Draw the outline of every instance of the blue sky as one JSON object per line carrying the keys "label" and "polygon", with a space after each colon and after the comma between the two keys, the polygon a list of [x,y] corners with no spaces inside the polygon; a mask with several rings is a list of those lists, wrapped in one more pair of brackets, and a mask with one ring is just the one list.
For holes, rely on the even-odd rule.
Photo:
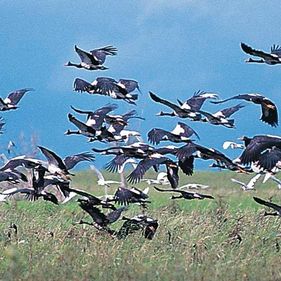
{"label": "blue sky", "polygon": [[[17,143],[20,135],[24,134],[27,139],[34,133],[39,137],[39,144],[50,148],[62,156],[88,150],[93,146],[105,147],[101,144],[88,144],[82,136],[64,136],[64,132],[73,126],[67,121],[67,114],[70,110],[70,105],[83,109],[95,109],[109,102],[115,102],[120,106],[116,113],[122,113],[135,107],[120,101],[111,100],[107,97],[78,94],[71,89],[76,76],[92,82],[97,76],[107,76],[115,78],[130,78],[138,80],[143,93],[136,108],[140,115],[146,118],[144,122],[132,121],[131,129],[140,129],[145,139],[147,131],[153,127],[172,129],[179,120],[170,118],[159,118],[154,115],[166,107],[153,103],[148,96],[148,90],[152,91],[163,97],[174,101],[178,98],[185,100],[199,89],[216,92],[223,98],[240,93],[255,92],[263,94],[271,99],[280,107],[281,101],[281,66],[248,65],[243,62],[248,56],[241,51],[239,42],[244,42],[256,48],[268,50],[272,44],[281,44],[281,32],[280,1],[202,1],[198,0],[154,1],[73,1],[57,0],[42,1],[0,0],[0,49],[0,96],[5,97],[11,90],[28,87],[32,87],[36,90],[27,94],[22,100],[18,110],[1,114],[6,120],[5,134],[0,138],[1,148],[11,139]],[[224,140],[235,139],[243,134],[251,135],[268,133],[278,135],[280,128],[273,128],[259,121],[260,107],[250,104],[235,115],[237,130],[186,121],[201,135],[201,144],[220,149]],[[118,56],[108,58],[105,65],[109,67],[108,71],[93,72],[77,69],[67,68],[62,65],[69,60],[80,61],[74,51],[75,44],[84,49],[88,50],[106,45],[112,45],[118,47]],[[223,107],[206,103],[203,110],[214,112]],[[225,108],[236,103],[225,104]]]}

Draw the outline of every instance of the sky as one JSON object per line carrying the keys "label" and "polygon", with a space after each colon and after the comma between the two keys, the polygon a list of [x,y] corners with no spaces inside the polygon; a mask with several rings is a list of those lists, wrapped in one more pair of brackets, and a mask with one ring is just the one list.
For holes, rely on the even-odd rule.
{"label": "sky", "polygon": [[[167,117],[156,117],[156,113],[167,108],[152,101],[147,94],[151,91],[164,98],[173,101],[177,99],[185,100],[198,90],[217,92],[223,98],[242,93],[254,92],[263,94],[275,102],[277,106],[281,106],[281,66],[249,65],[243,61],[249,57],[240,49],[240,41],[258,49],[269,50],[272,44],[281,44],[281,30],[280,1],[211,1],[203,0],[143,1],[84,1],[54,0],[42,1],[0,0],[0,96],[4,97],[10,92],[16,89],[31,87],[36,90],[29,93],[20,101],[18,110],[0,113],[6,122],[5,131],[0,138],[0,149],[3,150],[9,140],[13,140],[18,145],[17,152],[22,153],[23,135],[27,149],[30,144],[30,137],[35,135],[38,144],[47,147],[62,156],[87,151],[93,147],[104,148],[105,144],[89,143],[81,136],[64,136],[66,129],[75,129],[67,118],[71,105],[81,109],[94,110],[110,102],[119,104],[116,113],[120,114],[135,108],[146,121],[132,120],[130,128],[140,130],[145,141],[148,130],[155,127],[171,130],[178,121],[184,121],[198,132],[201,138],[200,144],[222,150],[222,143],[226,140],[234,140],[243,135],[269,134],[280,135],[279,127],[273,128],[259,121],[260,109],[258,105],[249,104],[235,115],[236,130]],[[73,82],[76,77],[91,81],[100,76],[134,79],[138,81],[142,92],[136,107],[121,101],[112,100],[108,97],[76,93],[73,89]],[[106,71],[88,71],[63,66],[68,61],[80,62],[74,50],[75,44],[83,49],[88,50],[107,45],[112,45],[118,48],[118,56],[108,57],[105,64],[110,69]],[[221,105],[206,103],[202,109],[212,112],[238,103],[234,101]],[[98,158],[95,164],[100,167],[111,158]],[[234,152],[225,152],[232,156]]]}

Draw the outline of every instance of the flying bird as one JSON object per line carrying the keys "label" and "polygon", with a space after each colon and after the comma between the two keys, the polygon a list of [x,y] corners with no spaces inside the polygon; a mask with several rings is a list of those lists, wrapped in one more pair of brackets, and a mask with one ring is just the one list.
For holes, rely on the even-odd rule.
{"label": "flying bird", "polygon": [[31,91],[35,90],[31,88],[26,88],[24,89],[16,90],[10,93],[4,100],[0,97],[0,111],[5,111],[17,109],[18,107],[17,105],[22,98],[25,94],[26,93],[30,91]]}
{"label": "flying bird", "polygon": [[270,53],[265,52],[260,50],[253,49],[253,48],[245,44],[246,43],[241,43],[241,47],[244,52],[251,55],[259,57],[260,59],[258,60],[250,58],[245,62],[250,63],[265,63],[271,65],[281,64],[281,46],[277,45],[273,45],[271,48],[271,49]]}
{"label": "flying bird", "polygon": [[232,182],[237,184],[240,185],[241,189],[245,191],[253,190],[255,189],[255,185],[257,181],[257,180],[263,175],[259,173],[257,174],[252,178],[251,178],[249,182],[247,183],[242,182],[233,178],[231,178],[231,180]]}
{"label": "flying bird", "polygon": [[195,111],[191,109],[185,108],[183,108],[179,105],[173,103],[169,101],[163,99],[151,92],[149,92],[151,99],[156,102],[159,103],[163,104],[173,109],[173,112],[169,113],[166,113],[161,111],[158,115],[161,116],[176,116],[182,118],[189,118],[195,121],[201,120],[201,114],[200,114]]}
{"label": "flying bird", "polygon": [[87,70],[104,70],[109,69],[103,65],[105,61],[107,55],[113,56],[117,54],[117,50],[115,47],[111,46],[107,46],[100,48],[95,49],[89,52],[83,50],[79,48],[75,45],[75,51],[78,55],[80,57],[81,63],[78,64],[70,62],[70,61],[64,65],[67,66],[72,66],[78,68],[83,68]]}
{"label": "flying bird", "polygon": [[228,119],[230,116],[245,106],[241,104],[239,104],[237,105],[232,107],[226,108],[217,112],[213,114],[203,111],[199,110],[198,112],[205,116],[205,118],[202,118],[201,121],[204,122],[209,122],[210,124],[217,125],[221,125],[228,128],[233,128],[235,127],[234,123],[234,119]]}
{"label": "flying bird", "polygon": [[161,189],[154,186],[155,189],[160,192],[174,192],[182,194],[178,196],[172,196],[171,199],[179,199],[183,198],[188,200],[197,199],[201,200],[204,199],[214,199],[214,197],[210,195],[201,194],[196,192],[189,192],[184,190],[176,189]]}
{"label": "flying bird", "polygon": [[77,77],[74,82],[74,91],[81,92],[86,92],[90,94],[96,94],[108,96],[114,99],[120,99],[135,105],[135,102],[138,98],[138,94],[131,93],[136,89],[140,90],[139,89],[138,82],[134,80],[129,80],[121,79],[118,81],[112,78],[106,77],[99,77],[91,83]]}
{"label": "flying bird", "polygon": [[162,129],[156,128],[155,128],[148,132],[148,140],[153,144],[158,144],[162,141],[169,140],[167,141],[178,142],[190,142],[189,136],[190,137],[194,134],[199,139],[200,139],[198,134],[190,127],[184,123],[180,122],[178,122],[178,123],[174,129],[170,132],[167,131]]}
{"label": "flying bird", "polygon": [[254,200],[258,203],[267,207],[274,209],[277,212],[269,213],[265,212],[265,215],[280,216],[281,216],[281,206],[278,205],[268,201],[266,201],[262,199],[257,197],[253,197]]}
{"label": "flying bird", "polygon": [[270,100],[267,98],[259,94],[254,93],[251,93],[247,94],[241,94],[228,98],[224,100],[216,101],[212,101],[212,103],[217,104],[223,103],[229,101],[229,100],[240,99],[258,104],[261,106],[262,114],[260,120],[274,127],[278,126],[278,113],[276,105]]}
{"label": "flying bird", "polygon": [[[240,157],[239,158],[239,162],[242,164],[247,165],[257,161],[260,159],[262,153],[266,152],[269,148],[270,149],[274,148],[279,149],[272,152],[276,156],[280,155],[279,151],[277,151],[281,149],[281,137],[277,136],[265,135],[258,135],[251,138],[250,138],[246,136],[241,137],[240,139],[244,141],[245,148]],[[274,164],[269,164],[271,165],[266,167],[268,168],[273,166],[277,163],[275,162],[276,163]],[[261,166],[263,162],[266,163],[266,161],[260,161],[259,163]],[[269,158],[267,156],[266,159],[271,160],[273,160]],[[274,157],[274,161],[276,162],[276,157]],[[270,161],[270,163],[274,163],[274,162]]]}
{"label": "flying bird", "polygon": [[143,230],[143,234],[146,239],[151,240],[152,240],[156,232],[159,225],[157,220],[142,214],[143,215],[138,215],[132,218],[123,217],[122,219],[125,220],[125,221],[122,226],[119,230],[117,234],[117,238],[121,239],[125,239],[128,235],[135,232],[139,230]]}
{"label": "flying bird", "polygon": [[123,187],[119,187],[116,192],[112,201],[114,201],[121,205],[128,205],[131,203],[138,203],[145,207],[146,205],[146,203],[150,203],[150,201],[146,200],[149,198],[148,194],[149,188],[147,188],[144,190],[143,191],[139,189],[134,187],[129,189],[130,188]]}
{"label": "flying bird", "polygon": [[48,171],[52,174],[60,176],[64,179],[69,179],[69,175],[73,175],[68,171],[71,169],[77,164],[82,161],[93,161],[94,157],[92,154],[88,153],[87,152],[69,156],[63,159],[54,152],[44,147],[40,146],[38,146],[42,153],[46,158],[48,163]]}

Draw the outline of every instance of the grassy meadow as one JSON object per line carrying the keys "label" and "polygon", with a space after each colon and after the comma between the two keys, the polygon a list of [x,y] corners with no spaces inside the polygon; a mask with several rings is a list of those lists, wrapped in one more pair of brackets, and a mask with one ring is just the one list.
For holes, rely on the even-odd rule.
{"label": "grassy meadow", "polygon": [[[151,187],[150,194],[151,203],[147,210],[147,214],[159,220],[159,228],[153,240],[147,240],[138,233],[133,234],[124,240],[114,239],[90,226],[74,224],[81,219],[91,221],[90,217],[79,208],[76,199],[64,205],[57,206],[50,203],[40,201],[32,203],[25,201],[10,200],[8,204],[2,203],[0,207],[0,280],[124,280],[198,280],[202,281],[219,280],[281,280],[280,254],[281,240],[280,217],[264,217],[264,208],[253,201],[252,196],[257,196],[266,199],[270,198],[277,203],[281,203],[280,191],[274,183],[258,184],[256,191],[244,192],[230,181],[231,176],[244,181],[250,176],[233,174],[229,172],[197,172],[191,177],[181,176],[182,184],[193,182],[208,184],[210,188],[201,192],[212,195],[217,199],[199,201],[169,200],[170,194],[158,193]],[[73,179],[73,186],[85,189],[96,195],[103,194],[103,188],[96,186],[96,180],[90,171],[78,172]],[[141,211],[138,206],[131,206],[125,215],[129,217],[137,214]],[[111,228],[119,228],[122,222],[116,222]],[[10,225],[17,225],[17,233]],[[147,187],[143,183],[137,187]]]}

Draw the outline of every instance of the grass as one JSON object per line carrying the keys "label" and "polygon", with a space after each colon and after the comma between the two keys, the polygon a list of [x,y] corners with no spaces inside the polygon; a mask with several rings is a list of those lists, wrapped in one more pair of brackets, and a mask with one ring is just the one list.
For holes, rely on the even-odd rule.
{"label": "grass", "polygon": [[[89,217],[78,207],[75,201],[59,206],[40,201],[32,203],[24,201],[14,201],[0,206],[0,280],[142,280],[207,280],[281,280],[280,255],[281,238],[280,233],[280,219],[275,217],[263,217],[264,209],[253,201],[252,196],[267,198],[272,197],[275,202],[281,203],[280,192],[274,184],[260,185],[254,192],[243,192],[230,181],[231,176],[245,181],[246,175],[240,176],[225,172],[217,173],[199,172],[192,177],[180,177],[189,182],[207,183],[212,187],[204,192],[212,194],[217,200],[191,201],[169,201],[170,194],[162,194],[151,190],[150,195],[152,202],[147,211],[149,215],[159,220],[158,232],[152,241],[145,240],[138,232],[123,240],[113,239],[91,227],[72,224],[82,219],[90,221]],[[95,185],[95,179],[90,172],[81,172],[74,177],[74,186],[86,189],[96,194],[103,194],[103,189]],[[125,216],[129,216],[139,213],[139,206],[132,206]],[[16,234],[10,224],[15,224],[18,229]],[[118,228],[122,222],[118,222],[113,226]]]}

